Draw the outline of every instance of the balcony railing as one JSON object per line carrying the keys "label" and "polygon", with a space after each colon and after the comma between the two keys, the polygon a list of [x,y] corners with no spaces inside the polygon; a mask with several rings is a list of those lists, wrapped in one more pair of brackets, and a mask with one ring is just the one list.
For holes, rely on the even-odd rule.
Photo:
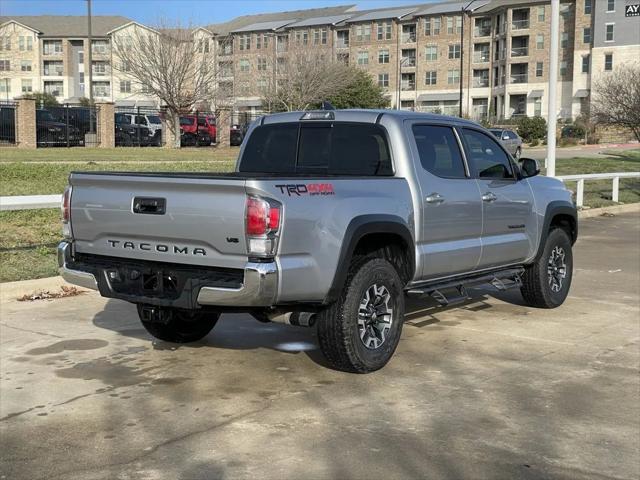
{"label": "balcony railing", "polygon": [[491,34],[491,27],[489,26],[487,27],[475,27],[474,30],[474,36],[477,37],[483,37],[490,36]]}
{"label": "balcony railing", "polygon": [[337,48],[348,48],[349,46],[349,40],[347,39],[340,39],[340,37],[337,41],[337,45],[336,43]]}
{"label": "balcony railing", "polygon": [[489,62],[490,58],[489,52],[487,51],[488,52],[474,53],[473,58],[473,62],[476,63],[482,63]]}
{"label": "balcony railing", "polygon": [[404,91],[411,91],[415,90],[415,81],[407,82],[403,81],[401,84],[401,90]]}
{"label": "balcony railing", "polygon": [[403,33],[402,36],[402,42],[405,43],[415,43],[416,41],[416,33],[414,32],[410,33]]}
{"label": "balcony railing", "polygon": [[528,81],[528,75],[527,73],[524,73],[520,74],[511,74],[510,79],[510,83],[513,84],[520,84],[527,83]]}
{"label": "balcony railing", "polygon": [[519,57],[528,56],[528,46],[523,46],[525,47],[512,47],[511,52],[511,57]]}
{"label": "balcony railing", "polygon": [[416,65],[416,58],[414,57],[402,57],[401,62],[401,66],[404,67],[415,67]]}
{"label": "balcony railing", "polygon": [[512,28],[513,30],[517,30],[528,29],[529,27],[529,19],[522,19],[520,20],[513,20],[512,23]]}
{"label": "balcony railing", "polygon": [[489,85],[489,79],[487,78],[474,78],[473,81],[473,87],[476,88],[488,87]]}

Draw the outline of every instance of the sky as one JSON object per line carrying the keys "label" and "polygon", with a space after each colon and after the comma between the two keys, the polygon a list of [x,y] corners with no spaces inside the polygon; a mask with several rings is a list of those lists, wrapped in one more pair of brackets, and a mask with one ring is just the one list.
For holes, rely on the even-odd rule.
{"label": "sky", "polygon": [[[432,0],[277,0],[114,0],[92,0],[92,13],[96,15],[122,15],[146,24],[154,24],[161,18],[178,20],[182,23],[207,24],[222,22],[241,15],[353,4],[357,5],[359,10],[407,5],[419,3],[428,3]],[[86,0],[0,0],[0,15],[40,15],[44,14],[67,15],[86,15]]]}

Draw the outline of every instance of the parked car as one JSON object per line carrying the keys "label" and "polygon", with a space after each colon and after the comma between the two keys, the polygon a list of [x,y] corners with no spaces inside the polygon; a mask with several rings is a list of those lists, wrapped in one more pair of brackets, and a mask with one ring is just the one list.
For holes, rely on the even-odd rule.
{"label": "parked car", "polygon": [[150,136],[150,130],[142,125],[132,124],[127,114],[120,113],[116,113],[114,118],[115,126],[115,142],[116,146],[150,146],[154,140],[154,137]]}
{"label": "parked car", "polygon": [[159,115],[150,114],[122,113],[129,121],[133,125],[137,125],[145,127],[149,130],[149,136],[153,138],[149,143],[159,147],[162,133],[162,121]]}
{"label": "parked car", "polygon": [[186,132],[181,127],[180,131],[180,135],[181,147],[207,146],[212,144],[212,140],[207,130],[203,129],[198,129],[196,133],[190,132]]}
{"label": "parked car", "polygon": [[15,107],[11,106],[6,106],[0,105],[0,142],[7,143],[15,143],[16,139],[15,122]]}
{"label": "parked car", "polygon": [[36,136],[37,146],[41,147],[60,146],[76,146],[84,143],[84,136],[78,127],[72,125],[68,125],[64,122],[59,121],[53,116],[51,112],[45,109],[36,109]]}
{"label": "parked car", "polygon": [[243,124],[232,124],[230,128],[230,146],[237,146],[241,145],[244,138],[249,127],[248,123]]}
{"label": "parked car", "polygon": [[215,144],[216,138],[216,123],[215,118],[211,115],[185,115],[181,117],[181,126],[184,128],[186,132],[192,133],[196,133],[196,118],[197,120],[197,130],[206,130],[209,136]]}
{"label": "parked car", "polygon": [[516,132],[512,130],[508,129],[498,129],[494,128],[489,130],[494,136],[500,140],[500,142],[505,148],[514,158],[519,159],[522,153],[522,140]]}
{"label": "parked car", "polygon": [[569,191],[560,180],[539,175],[538,162],[528,158],[517,163],[492,134],[474,122],[458,118],[394,110],[286,112],[267,116],[250,126],[235,172],[229,174],[72,172],[62,203],[64,240],[57,249],[61,275],[71,283],[99,290],[101,295],[136,303],[140,321],[150,334],[162,340],[182,343],[200,340],[212,331],[222,312],[248,312],[258,320],[317,327],[318,343],[328,362],[339,370],[364,373],[380,369],[390,360],[402,334],[405,296],[429,297],[446,306],[467,300],[467,286],[485,284],[500,290],[519,288],[527,305],[542,308],[558,308],[568,296],[573,270],[572,247],[578,235],[577,214]]}

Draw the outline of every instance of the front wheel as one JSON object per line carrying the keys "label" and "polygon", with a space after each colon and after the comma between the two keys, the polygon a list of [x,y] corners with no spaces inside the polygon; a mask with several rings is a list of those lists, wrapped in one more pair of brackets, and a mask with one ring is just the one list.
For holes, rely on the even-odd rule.
{"label": "front wheel", "polygon": [[164,341],[176,343],[188,343],[197,341],[205,337],[211,331],[218,321],[220,313],[181,310],[172,308],[149,307],[138,303],[137,308],[139,317],[145,329],[154,337]]}
{"label": "front wheel", "polygon": [[403,284],[395,268],[387,260],[380,258],[365,258],[357,261],[351,266],[345,286],[339,300],[318,315],[318,338],[321,350],[330,364],[337,369],[357,373],[368,373],[382,368],[391,358],[398,344],[401,335],[404,313]]}
{"label": "front wheel", "polygon": [[563,229],[557,228],[552,230],[547,237],[542,254],[536,260],[533,264],[527,267],[523,276],[521,292],[526,303],[530,306],[540,308],[555,308],[563,304],[567,296],[571,285],[573,269],[572,246],[568,235]]}

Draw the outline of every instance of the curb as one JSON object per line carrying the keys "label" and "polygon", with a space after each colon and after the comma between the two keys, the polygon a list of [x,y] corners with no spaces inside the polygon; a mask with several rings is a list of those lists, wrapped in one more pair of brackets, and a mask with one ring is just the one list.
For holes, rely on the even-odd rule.
{"label": "curb", "polygon": [[590,209],[583,209],[578,212],[578,218],[581,219],[590,218],[600,216],[604,214],[611,214],[613,215],[623,213],[629,213],[631,212],[636,213],[640,212],[640,203],[633,203],[631,204],[617,205],[606,207]]}

